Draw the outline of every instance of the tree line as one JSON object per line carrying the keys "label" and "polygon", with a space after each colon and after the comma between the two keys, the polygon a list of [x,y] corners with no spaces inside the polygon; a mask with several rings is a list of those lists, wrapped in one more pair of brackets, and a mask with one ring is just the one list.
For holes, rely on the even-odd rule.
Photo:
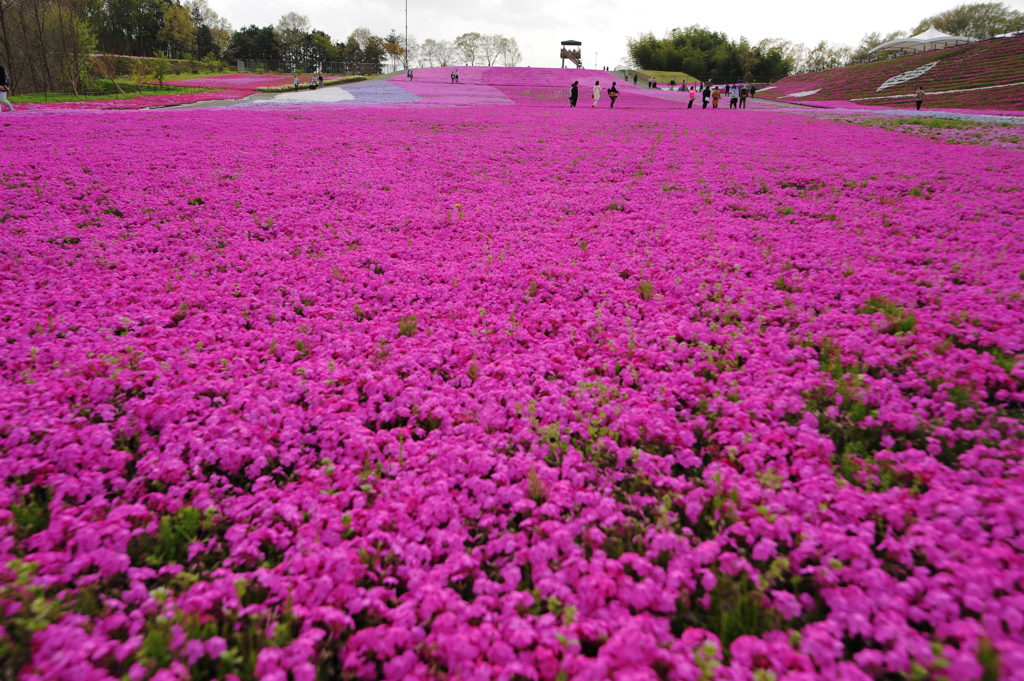
{"label": "tree line", "polygon": [[227,58],[283,63],[286,70],[317,71],[320,65],[331,62],[366,63],[374,66],[389,62],[392,71],[417,67],[446,66],[451,64],[516,66],[522,61],[522,55],[515,39],[501,35],[490,35],[473,32],[465,33],[452,40],[425,39],[421,44],[414,36],[404,37],[393,30],[383,38],[375,35],[365,28],[356,28],[346,41],[333,41],[326,33],[312,29],[308,18],[293,12],[283,16],[276,26],[258,27],[254,25],[243,28],[233,34],[226,52]]}
{"label": "tree line", "polygon": [[469,65],[504,66],[508,67],[517,66],[522,60],[522,54],[515,39],[499,34],[490,35],[471,32],[458,36],[454,41],[427,39],[421,44],[411,42],[409,50],[416,63],[422,67],[446,66],[456,63]]}
{"label": "tree line", "polygon": [[724,82],[771,82],[792,73],[836,68],[868,59],[870,50],[890,40],[917,35],[932,26],[948,34],[983,39],[1024,30],[1024,14],[1001,3],[974,3],[961,5],[925,18],[909,31],[898,30],[886,34],[875,32],[865,35],[857,47],[822,40],[813,47],[783,39],[767,39],[751,46],[744,37],[732,42],[725,34],[699,26],[670,30],[662,40],[650,33],[627,39],[628,60],[632,68],[669,71],[681,71],[705,81]]}
{"label": "tree line", "polygon": [[874,32],[865,35],[857,46],[822,41],[810,49],[802,45],[796,46],[795,54],[796,72],[824,70],[844,66],[874,58],[886,58],[896,52],[881,51],[871,55],[871,50],[887,42],[920,34],[933,26],[938,30],[950,35],[961,36],[983,40],[1024,30],[1024,13],[1014,10],[1002,3],[974,3],[961,5],[922,19],[911,30],[895,30],[888,33]]}
{"label": "tree line", "polygon": [[789,42],[778,39],[766,39],[752,46],[745,37],[733,42],[726,34],[696,25],[681,29],[676,28],[669,31],[663,39],[657,39],[651,32],[627,40],[628,62],[631,67],[642,70],[680,71],[706,82],[769,82],[788,75],[794,68]]}
{"label": "tree line", "polygon": [[158,57],[206,62],[209,69],[243,59],[273,64],[268,68],[285,71],[318,72],[328,63],[361,64],[360,71],[379,72],[385,64],[395,70],[417,66],[444,66],[456,63],[515,66],[523,59],[515,38],[470,32],[451,40],[427,39],[420,43],[410,35],[408,42],[394,30],[382,37],[363,27],[357,28],[344,40],[336,40],[312,24],[308,17],[295,12],[286,12],[274,26],[249,25],[236,30],[204,0],[0,0],[0,58],[11,75],[15,92],[78,91],[95,75],[106,77],[110,65],[96,55],[123,55],[137,57]]}
{"label": "tree line", "polygon": [[1016,11],[1002,3],[975,3],[961,5],[923,19],[914,27],[908,31],[895,30],[887,34],[873,32],[865,35],[858,46],[849,48],[851,61],[858,61],[868,58],[869,51],[888,41],[920,34],[932,26],[948,35],[963,36],[983,40],[1010,33],[1024,31],[1024,12]]}

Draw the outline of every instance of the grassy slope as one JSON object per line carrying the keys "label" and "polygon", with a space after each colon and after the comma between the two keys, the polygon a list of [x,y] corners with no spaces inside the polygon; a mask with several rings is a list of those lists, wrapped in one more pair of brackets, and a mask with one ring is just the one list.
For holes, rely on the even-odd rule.
{"label": "grassy slope", "polygon": [[640,72],[642,80],[645,76],[654,76],[657,80],[657,82],[666,84],[673,80],[678,84],[684,82],[689,83],[693,83],[699,80],[683,72],[657,71],[648,71]]}

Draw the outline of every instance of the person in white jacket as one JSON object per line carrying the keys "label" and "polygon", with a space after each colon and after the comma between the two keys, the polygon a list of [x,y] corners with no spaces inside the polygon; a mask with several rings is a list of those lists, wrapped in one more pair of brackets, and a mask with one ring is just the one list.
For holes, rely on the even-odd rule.
{"label": "person in white jacket", "polygon": [[593,90],[593,103],[592,107],[596,108],[600,98],[601,90],[600,86],[599,81],[595,81],[595,84]]}

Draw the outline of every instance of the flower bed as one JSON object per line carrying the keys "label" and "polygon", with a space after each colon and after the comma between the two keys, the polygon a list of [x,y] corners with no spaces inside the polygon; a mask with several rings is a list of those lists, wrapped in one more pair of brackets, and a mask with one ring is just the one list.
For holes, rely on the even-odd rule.
{"label": "flower bed", "polygon": [[[281,93],[299,90],[311,90],[311,84],[308,80],[305,82],[300,82],[297,89],[293,82],[286,85],[268,86],[259,87],[257,91],[269,93]],[[365,81],[367,77],[361,76],[347,76],[343,77],[325,79],[322,85],[324,87]]]}
{"label": "flower bed", "polygon": [[493,84],[481,82],[482,67],[460,67],[460,83],[454,85],[450,76],[452,68],[432,68],[415,70],[413,79],[409,81],[404,73],[391,77],[387,82],[415,96],[416,101],[435,106],[461,106],[506,105],[514,103]]}
{"label": "flower bed", "polygon": [[[166,81],[176,85],[200,87],[224,88],[254,92],[267,87],[282,87],[292,85],[294,74],[269,74],[233,73],[208,76],[199,76],[182,80]],[[313,74],[299,74],[300,80],[308,81]]]}
{"label": "flower bed", "polygon": [[449,109],[399,108],[213,109],[63,117],[58,135],[49,116],[21,115],[5,131],[0,257],[0,664],[3,677],[31,679],[500,679],[724,679],[1022,678],[1024,545],[1021,409],[1024,397],[1022,180],[1017,152],[949,145],[937,164],[932,141],[763,109],[732,116],[667,116],[642,110],[607,113],[504,106]]}

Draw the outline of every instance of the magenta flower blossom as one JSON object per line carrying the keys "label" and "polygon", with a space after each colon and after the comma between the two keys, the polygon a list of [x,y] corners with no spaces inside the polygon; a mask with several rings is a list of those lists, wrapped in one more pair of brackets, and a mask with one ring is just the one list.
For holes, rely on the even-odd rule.
{"label": "magenta flower blossom", "polygon": [[54,114],[19,113],[5,129],[0,300],[0,670],[24,679],[481,679],[726,679],[1015,678],[1024,667],[1022,428],[1024,327],[1021,179],[1017,151],[969,146],[936,146],[931,140],[774,109],[687,111],[672,94],[624,87],[615,111],[567,108],[568,72],[479,68],[459,70],[464,88],[424,72],[367,89],[362,105],[61,114],[62,135],[52,134]]}

